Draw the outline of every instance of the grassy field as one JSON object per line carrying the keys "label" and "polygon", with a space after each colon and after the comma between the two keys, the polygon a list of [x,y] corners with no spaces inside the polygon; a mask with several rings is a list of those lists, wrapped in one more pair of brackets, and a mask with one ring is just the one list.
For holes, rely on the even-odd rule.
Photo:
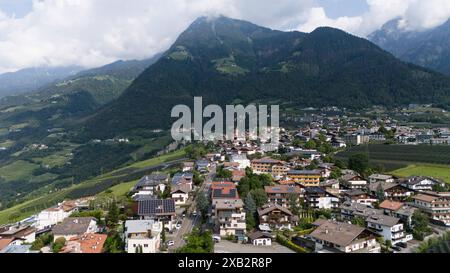
{"label": "grassy field", "polygon": [[131,165],[102,175],[73,186],[55,192],[49,193],[35,199],[29,200],[8,209],[0,211],[0,225],[11,221],[10,216],[17,213],[18,217],[13,220],[23,219],[32,215],[44,209],[52,206],[66,199],[73,199],[83,197],[96,195],[111,189],[114,195],[119,196],[124,195],[132,186],[136,181],[133,175],[129,178],[131,173],[138,170],[148,168],[167,162],[182,158],[186,155],[185,150],[179,150],[174,152],[147,160],[135,163]]}
{"label": "grassy field", "polygon": [[428,176],[441,179],[450,184],[450,166],[438,165],[432,165],[422,164],[418,165],[414,164],[407,167],[396,170],[390,173],[394,175],[400,177],[417,176],[421,175],[424,176]]}
{"label": "grassy field", "polygon": [[[124,183],[122,183],[118,185],[114,186],[107,190],[108,193],[109,191],[113,196],[118,197],[126,195],[136,184],[138,181],[139,180],[135,180],[130,182]],[[105,194],[106,192],[106,191],[104,192]]]}
{"label": "grassy field", "polygon": [[39,165],[33,164],[26,161],[19,160],[12,163],[1,168],[0,169],[0,177],[4,179],[7,182],[19,180],[23,180],[32,177],[32,175],[33,171],[39,168]]}

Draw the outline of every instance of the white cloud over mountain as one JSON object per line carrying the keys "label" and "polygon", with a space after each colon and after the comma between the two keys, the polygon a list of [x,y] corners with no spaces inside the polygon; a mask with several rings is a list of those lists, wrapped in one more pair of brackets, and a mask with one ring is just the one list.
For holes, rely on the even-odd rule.
{"label": "white cloud over mountain", "polygon": [[310,31],[319,26],[334,26],[364,37],[389,20],[399,16],[404,17],[405,26],[414,29],[430,27],[443,23],[450,15],[450,0],[366,0],[370,10],[358,16],[349,17],[329,18],[324,9],[314,0],[164,0],[134,0],[130,1],[116,0],[34,0],[32,11],[24,17],[18,18],[10,17],[0,11],[0,72],[11,71],[26,67],[80,65],[87,67],[99,66],[120,59],[141,59],[165,50],[188,25],[199,16],[220,14],[249,21],[276,29]]}

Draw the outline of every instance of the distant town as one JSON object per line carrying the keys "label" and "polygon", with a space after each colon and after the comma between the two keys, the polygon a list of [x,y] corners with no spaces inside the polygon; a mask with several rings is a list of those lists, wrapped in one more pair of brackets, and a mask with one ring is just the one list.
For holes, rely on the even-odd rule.
{"label": "distant town", "polygon": [[[0,227],[0,253],[249,253],[402,253],[431,252],[442,247],[441,241],[449,237],[450,215],[449,167],[444,167],[443,176],[438,171],[436,176],[418,173],[414,175],[396,175],[376,152],[371,156],[371,146],[389,150],[412,146],[423,147],[445,147],[450,144],[450,129],[446,127],[429,127],[400,121],[401,117],[421,112],[440,111],[425,105],[410,105],[409,109],[402,109],[395,113],[380,113],[380,109],[373,108],[376,118],[369,118],[334,107],[322,109],[304,109],[303,116],[284,113],[280,147],[275,152],[260,141],[239,141],[176,143],[166,152],[183,151],[185,156],[159,170],[148,170],[136,180],[116,185],[102,194],[64,201],[25,219],[10,219],[12,223]],[[29,149],[46,149],[46,145],[34,144]],[[128,143],[128,138],[106,141]],[[410,158],[401,158],[402,162],[415,162]],[[122,187],[120,194],[114,194],[118,187]]]}

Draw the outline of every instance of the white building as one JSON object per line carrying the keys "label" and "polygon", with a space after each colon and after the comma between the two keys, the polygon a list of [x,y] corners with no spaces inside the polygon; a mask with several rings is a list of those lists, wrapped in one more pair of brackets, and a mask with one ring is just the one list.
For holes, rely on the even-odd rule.
{"label": "white building", "polygon": [[225,236],[234,235],[242,238],[246,232],[246,214],[243,207],[243,201],[239,199],[216,199],[213,204],[213,220],[215,220],[215,224],[220,228],[220,236]]}
{"label": "white building", "polygon": [[381,182],[388,183],[392,183],[394,182],[394,178],[390,175],[376,174],[372,174],[374,175],[369,176],[369,183],[374,183]]}
{"label": "white building", "polygon": [[251,242],[254,246],[271,246],[272,244],[272,237],[270,233],[267,233],[258,231],[253,233],[248,236]]}
{"label": "white building", "polygon": [[151,220],[131,220],[125,222],[125,248],[128,253],[136,253],[140,252],[145,253],[155,253],[158,251],[161,242],[160,235],[162,231],[163,225],[162,223],[157,221]]}
{"label": "white building", "polygon": [[176,207],[177,206],[185,205],[187,201],[189,198],[190,186],[186,184],[176,185],[175,187],[171,192],[171,198],[174,199]]}
{"label": "white building", "polygon": [[48,228],[50,228],[55,225],[62,222],[65,219],[78,210],[75,203],[72,201],[68,201],[70,202],[65,202],[61,203],[56,207],[50,208],[42,211],[38,214],[36,224],[36,230],[42,230]]}
{"label": "white building", "polygon": [[375,231],[378,234],[382,236],[384,240],[388,241],[388,240],[392,242],[392,244],[396,244],[402,242],[406,242],[412,240],[412,236],[406,234],[403,223],[401,223],[399,218],[397,218],[385,215],[372,215],[366,219],[368,229]]}
{"label": "white building", "polygon": [[234,163],[238,163],[239,165],[239,169],[244,170],[248,167],[252,166],[250,161],[245,154],[235,154],[231,156],[230,162]]}

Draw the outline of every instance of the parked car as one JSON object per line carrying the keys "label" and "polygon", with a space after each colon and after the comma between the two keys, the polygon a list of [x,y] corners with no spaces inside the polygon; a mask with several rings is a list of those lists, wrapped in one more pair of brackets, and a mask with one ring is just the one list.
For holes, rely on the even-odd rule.
{"label": "parked car", "polygon": [[195,217],[197,216],[197,212],[195,210],[193,213],[192,211],[192,216]]}
{"label": "parked car", "polygon": [[177,230],[181,229],[182,223],[183,222],[179,222],[176,224],[176,228]]}
{"label": "parked car", "polygon": [[221,239],[222,238],[218,235],[213,235],[213,239],[215,243],[220,243]]}
{"label": "parked car", "polygon": [[174,241],[168,241],[167,244],[167,246],[173,246],[175,244]]}
{"label": "parked car", "polygon": [[393,250],[397,251],[401,251],[401,248],[398,246],[395,245],[391,247]]}
{"label": "parked car", "polygon": [[399,242],[401,243],[397,243],[396,246],[398,246],[402,248],[407,248],[407,243],[403,242]]}

